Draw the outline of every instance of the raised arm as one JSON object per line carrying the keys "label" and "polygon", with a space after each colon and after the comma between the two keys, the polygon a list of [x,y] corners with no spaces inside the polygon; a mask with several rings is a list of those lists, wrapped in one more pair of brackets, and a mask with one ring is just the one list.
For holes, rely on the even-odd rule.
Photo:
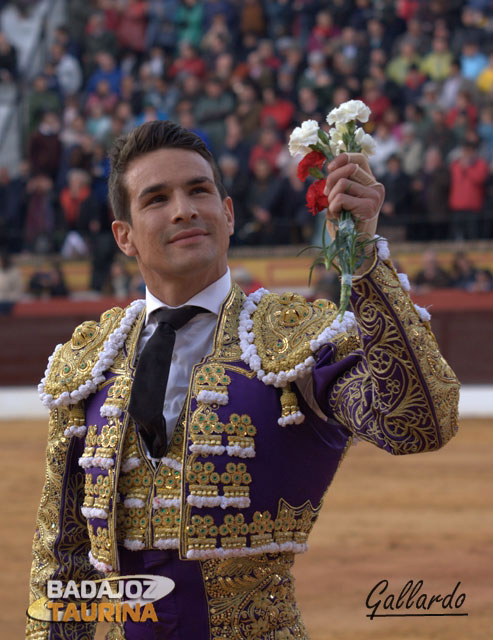
{"label": "raised arm", "polygon": [[358,326],[358,335],[342,336],[320,351],[314,374],[314,388],[317,401],[325,413],[345,426],[361,439],[369,441],[394,454],[404,454],[437,449],[447,442],[455,433],[457,426],[459,383],[454,373],[441,355],[428,322],[421,319],[390,262],[376,259],[369,271],[353,284],[352,302]]}

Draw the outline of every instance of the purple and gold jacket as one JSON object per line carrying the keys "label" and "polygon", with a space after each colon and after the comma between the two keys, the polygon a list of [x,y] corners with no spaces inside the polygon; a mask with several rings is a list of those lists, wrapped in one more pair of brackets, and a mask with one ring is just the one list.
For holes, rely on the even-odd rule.
{"label": "purple and gold jacket", "polygon": [[[339,320],[334,304],[320,300],[310,304],[297,294],[274,295],[261,290],[247,297],[234,285],[219,314],[212,352],[193,368],[186,400],[166,457],[154,466],[148,458],[127,409],[136,362],[137,345],[145,317],[142,301],[104,313],[99,323],[87,322],[76,329],[70,342],[56,348],[41,386],[43,401],[51,408],[46,477],[34,542],[31,581],[31,601],[43,596],[48,578],[79,580],[121,573],[120,551],[173,550],[181,562],[197,563],[203,578],[206,629],[193,640],[228,638],[307,638],[296,608],[289,571],[294,553],[306,551],[308,535],[320,510],[323,497],[354,435],[396,455],[438,449],[452,437],[457,427],[458,381],[439,351],[428,322],[421,319],[391,264],[377,259],[369,272],[353,283],[353,313]],[[28,620],[27,637],[40,640],[65,637],[56,625]],[[217,575],[244,576],[239,608],[238,593]],[[72,625],[71,638],[92,638],[89,625]],[[123,627],[115,626],[111,638],[126,638]]]}

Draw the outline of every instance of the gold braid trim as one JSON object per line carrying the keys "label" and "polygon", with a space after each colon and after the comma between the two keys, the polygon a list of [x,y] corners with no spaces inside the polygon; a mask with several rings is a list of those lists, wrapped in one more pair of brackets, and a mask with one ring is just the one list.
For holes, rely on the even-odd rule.
{"label": "gold braid trim", "polygon": [[67,342],[55,353],[50,370],[45,383],[45,392],[57,398],[64,392],[69,392],[73,391],[90,378],[92,369],[97,359],[106,339],[115,328],[122,318],[124,310],[116,306],[101,315],[99,323],[94,321],[85,321],[74,330],[71,340]]}

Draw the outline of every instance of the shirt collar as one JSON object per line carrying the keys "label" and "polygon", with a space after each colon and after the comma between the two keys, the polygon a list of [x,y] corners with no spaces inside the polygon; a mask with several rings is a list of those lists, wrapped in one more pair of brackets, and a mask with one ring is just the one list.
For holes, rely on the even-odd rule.
{"label": "shirt collar", "polygon": [[178,308],[185,305],[193,305],[202,307],[214,314],[218,315],[222,304],[229,292],[231,287],[231,276],[229,266],[224,275],[178,307],[171,307],[158,299],[146,288],[146,326],[148,323],[150,314],[154,311],[160,308]]}

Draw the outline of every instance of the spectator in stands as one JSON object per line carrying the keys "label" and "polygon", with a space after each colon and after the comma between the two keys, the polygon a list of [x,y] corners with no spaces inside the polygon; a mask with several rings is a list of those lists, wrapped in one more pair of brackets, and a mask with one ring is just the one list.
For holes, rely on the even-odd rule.
{"label": "spectator in stands", "polygon": [[457,60],[453,60],[450,65],[450,69],[448,77],[443,81],[439,101],[439,106],[447,111],[451,110],[455,106],[459,92],[464,85],[464,79],[461,74],[460,62]]}
{"label": "spectator in stands", "polygon": [[376,151],[370,158],[370,164],[376,176],[379,178],[385,173],[387,160],[393,155],[397,154],[399,149],[398,142],[394,135],[393,136],[387,124],[381,122],[377,127],[374,135],[374,139],[376,144]]}
{"label": "spectator in stands", "polygon": [[244,138],[240,121],[237,115],[234,114],[226,118],[226,133],[220,153],[223,154],[223,153],[232,155],[238,160],[240,173],[241,171],[245,178],[248,171],[248,162],[250,155],[251,146]]}
{"label": "spectator in stands", "polygon": [[88,173],[80,169],[73,169],[68,172],[68,185],[61,191],[60,198],[60,203],[65,223],[67,230],[72,231],[80,228],[79,220],[82,203],[89,198],[91,191],[91,179]]}
{"label": "spectator in stands", "polygon": [[493,291],[493,276],[491,272],[487,269],[478,269],[473,283],[466,289],[473,293],[485,293]]}
{"label": "spectator in stands", "polygon": [[462,251],[458,251],[454,256],[451,269],[451,285],[456,288],[467,289],[472,286],[475,281],[477,271],[469,257]]}
{"label": "spectator in stands", "polygon": [[0,315],[11,313],[10,312],[15,303],[21,299],[24,291],[24,287],[22,279],[22,275],[19,268],[13,263],[11,255],[4,250],[0,255]]}
{"label": "spectator in stands", "polygon": [[37,298],[66,297],[70,294],[65,279],[61,263],[54,259],[48,266],[35,271],[32,275],[29,282],[29,292]]}
{"label": "spectator in stands", "polygon": [[203,35],[202,28],[204,9],[203,3],[193,0],[183,0],[179,5],[176,17],[178,43],[186,43],[195,47],[199,46]]}
{"label": "spectator in stands", "polygon": [[452,50],[457,57],[463,49],[464,45],[470,42],[475,42],[482,43],[484,39],[484,30],[479,26],[482,20],[481,12],[479,12],[471,6],[466,6],[462,9],[461,16],[461,23],[462,25],[455,29],[452,39]]}
{"label": "spectator in stands", "polygon": [[462,53],[460,58],[461,66],[461,72],[463,77],[470,80],[475,81],[488,64],[488,59],[479,49],[479,45],[477,41],[473,40],[465,43],[462,48]]}
{"label": "spectator in stands", "polygon": [[493,95],[493,50],[488,57],[488,63],[481,72],[478,76],[476,82],[477,86],[482,93],[489,95],[490,99]]}
{"label": "spectator in stands", "polygon": [[276,183],[271,166],[270,162],[264,158],[260,157],[256,161],[254,165],[246,199],[247,215],[247,221],[243,228],[239,229],[237,235],[241,242],[247,244],[268,244],[275,241],[274,230],[271,217],[270,212],[265,209],[264,203],[272,191]]}
{"label": "spectator in stands", "polygon": [[276,237],[276,244],[297,244],[310,241],[313,230],[313,217],[307,213],[306,202],[306,194],[308,185],[298,179],[297,172],[297,162],[290,158],[284,175],[274,183],[273,187],[266,195],[261,207],[270,213]]}
{"label": "spectator in stands", "polygon": [[58,92],[48,88],[47,79],[44,74],[38,74],[33,81],[32,90],[27,99],[27,134],[28,138],[39,126],[45,112],[48,111],[59,113],[61,110],[61,100]]}
{"label": "spectator in stands", "polygon": [[482,107],[480,114],[480,119],[477,130],[481,141],[480,153],[485,159],[488,164],[493,167],[493,111],[491,105]]}
{"label": "spectator in stands", "polygon": [[[180,45],[179,50],[179,55],[175,59],[168,70],[168,74],[171,79],[177,78],[178,80],[189,74],[193,75],[200,79],[204,79],[207,71],[206,66],[203,60],[199,55],[197,50],[189,40],[183,40]],[[189,0],[187,1],[191,2],[194,0]]]}
{"label": "spectator in stands", "polygon": [[239,121],[244,138],[247,142],[251,142],[257,133],[260,125],[261,104],[258,91],[255,85],[249,81],[245,81],[235,87],[237,103],[235,114]]}
{"label": "spectator in stands", "polygon": [[120,49],[125,52],[130,52],[142,58],[145,50],[147,25],[147,15],[148,11],[147,0],[126,0],[120,8],[118,26],[116,32]]}
{"label": "spectator in stands", "polygon": [[389,98],[382,92],[375,79],[371,78],[366,78],[363,82],[363,90],[362,99],[371,111],[371,123],[375,125],[379,124],[382,120],[387,110],[391,105]]}
{"label": "spectator in stands", "polygon": [[294,104],[290,101],[282,98],[274,87],[266,87],[262,93],[263,105],[260,114],[260,123],[262,127],[269,126],[277,127],[280,131],[285,131],[291,123],[294,113]]}
{"label": "spectator in stands", "polygon": [[409,177],[403,170],[400,157],[396,154],[391,154],[385,162],[386,168],[384,172],[380,177],[380,180],[385,187],[385,200],[381,210],[383,216],[382,221],[392,226],[396,226],[400,224],[399,217],[405,217],[409,210],[410,181]]}
{"label": "spectator in stands", "polygon": [[[218,157],[218,166],[220,170],[223,184],[229,196],[234,199],[235,205],[235,229],[238,230],[243,228],[247,221],[247,211],[245,205],[245,201],[248,193],[249,181],[246,172],[241,170],[241,167],[237,157],[229,153],[225,152]],[[238,241],[236,234],[232,237],[232,243],[237,245]]]}
{"label": "spectator in stands", "polygon": [[434,251],[426,251],[423,255],[423,267],[416,275],[414,281],[416,292],[424,294],[435,288],[445,288],[451,286],[451,278],[447,273],[440,265]]}
{"label": "spectator in stands", "polygon": [[22,234],[24,222],[24,217],[26,193],[25,166],[23,165],[19,176],[11,176],[7,167],[0,167],[0,251],[19,252],[22,247]]}
{"label": "spectator in stands", "polygon": [[110,294],[118,298],[126,299],[130,296],[131,277],[124,263],[120,260],[116,260],[111,264],[110,283]]}
{"label": "spectator in stands", "polygon": [[96,84],[95,91],[88,96],[85,109],[86,114],[90,114],[94,106],[96,105],[101,108],[101,111],[106,114],[111,114],[114,110],[118,102],[118,95],[112,91],[109,83],[107,79],[102,79]]}
{"label": "spectator in stands", "polygon": [[459,157],[450,164],[450,182],[449,205],[452,212],[452,231],[454,239],[475,239],[479,237],[481,216],[485,200],[485,186],[488,175],[488,166],[485,160],[478,153],[477,144],[466,141],[460,149]]}
{"label": "spectator in stands", "polygon": [[0,81],[6,83],[10,82],[16,79],[17,75],[17,56],[16,49],[10,44],[5,36],[5,34],[0,31]]}
{"label": "spectator in stands", "polygon": [[101,52],[107,52],[116,58],[118,51],[118,45],[116,36],[114,32],[107,28],[104,12],[96,11],[89,16],[85,30],[83,62],[85,71],[90,75],[97,69],[97,55]]}
{"label": "spectator in stands", "polygon": [[450,50],[449,51],[447,40],[444,38],[435,36],[432,43],[432,51],[423,58],[420,68],[430,79],[436,82],[444,81],[449,75],[453,56]]}
{"label": "spectator in stands", "polygon": [[44,114],[37,131],[32,134],[29,141],[29,148],[28,155],[31,173],[32,175],[39,174],[43,174],[48,176],[54,180],[58,173],[61,157],[61,153],[62,149],[60,139],[60,119],[56,113],[49,111]]}
{"label": "spectator in stands", "polygon": [[450,213],[448,207],[448,197],[450,186],[450,177],[448,168],[444,165],[443,155],[439,147],[429,147],[425,154],[423,168],[418,173],[412,185],[415,196],[414,200],[417,210],[423,210],[426,217],[426,223],[424,227],[424,233],[420,235],[422,239],[443,240],[449,238],[449,223]]}
{"label": "spectator in stands", "polygon": [[407,176],[414,177],[422,167],[424,150],[422,141],[417,137],[414,125],[411,123],[406,123],[401,127],[402,138],[398,154],[401,160],[403,173],[404,172]]}
{"label": "spectator in stands", "polygon": [[400,46],[400,51],[399,55],[391,59],[386,70],[388,77],[400,86],[404,85],[407,75],[411,67],[414,66],[419,68],[420,62],[420,58],[416,51],[415,47],[410,40],[404,40]]}
{"label": "spectator in stands", "polygon": [[108,84],[111,92],[119,96],[120,94],[120,86],[122,75],[120,70],[117,65],[114,56],[105,51],[100,51],[95,57],[97,68],[89,78],[86,85],[86,93],[89,95],[96,92],[99,84],[101,80],[105,80]]}
{"label": "spectator in stands", "polygon": [[199,98],[195,106],[194,113],[198,126],[205,131],[214,152],[220,149],[226,132],[225,118],[233,113],[235,105],[234,97],[230,91],[225,89],[220,79],[211,76],[205,83],[203,95]]}
{"label": "spectator in stands", "polygon": [[308,52],[317,51],[323,51],[327,43],[341,35],[341,28],[335,25],[331,12],[326,9],[324,9],[317,12],[315,19],[315,24],[312,29],[308,39],[307,48]]}
{"label": "spectator in stands", "polygon": [[47,253],[57,249],[57,239],[54,234],[57,229],[57,207],[53,181],[48,175],[38,175],[29,179],[26,186],[27,201],[24,231],[24,248],[35,253]]}
{"label": "spectator in stands", "polygon": [[57,80],[62,93],[65,97],[76,94],[82,86],[82,71],[79,63],[77,59],[66,51],[62,45],[56,43],[52,45],[50,52],[51,56],[50,61],[54,68]]}
{"label": "spectator in stands", "polygon": [[257,143],[252,148],[250,153],[249,164],[250,170],[253,171],[256,163],[259,159],[263,159],[267,161],[273,173],[278,173],[278,159],[282,149],[282,143],[276,129],[271,127],[265,127],[260,130]]}

